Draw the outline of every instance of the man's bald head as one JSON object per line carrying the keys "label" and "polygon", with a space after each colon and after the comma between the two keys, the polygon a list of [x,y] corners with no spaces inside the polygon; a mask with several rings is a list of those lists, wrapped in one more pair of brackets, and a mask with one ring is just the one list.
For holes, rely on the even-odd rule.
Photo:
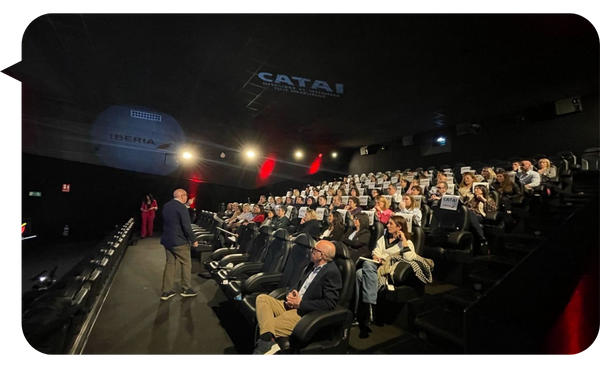
{"label": "man's bald head", "polygon": [[319,249],[322,253],[326,262],[330,262],[335,256],[336,251],[335,246],[332,242],[325,240],[320,240],[320,241],[316,243],[315,248]]}
{"label": "man's bald head", "polygon": [[183,189],[177,189],[173,192],[173,196],[174,198],[182,203],[185,203],[187,200],[187,192]]}

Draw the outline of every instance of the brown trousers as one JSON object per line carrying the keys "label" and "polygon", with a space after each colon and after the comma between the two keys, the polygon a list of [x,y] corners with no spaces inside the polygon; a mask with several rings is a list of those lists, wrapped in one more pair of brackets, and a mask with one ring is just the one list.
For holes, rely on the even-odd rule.
{"label": "brown trousers", "polygon": [[166,257],[166,263],[163,275],[162,293],[171,291],[173,287],[173,282],[176,263],[178,261],[181,265],[181,285],[184,291],[191,287],[191,249],[189,244],[176,246],[171,249],[165,249]]}

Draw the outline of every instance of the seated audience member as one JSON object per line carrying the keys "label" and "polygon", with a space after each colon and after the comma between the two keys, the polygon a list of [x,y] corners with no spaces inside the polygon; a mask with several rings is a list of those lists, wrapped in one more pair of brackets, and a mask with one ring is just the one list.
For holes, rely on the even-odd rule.
{"label": "seated audience member", "polygon": [[389,184],[388,187],[388,193],[392,198],[391,204],[390,205],[390,209],[395,210],[397,209],[398,203],[402,200],[402,196],[399,190],[397,190],[395,185],[393,184]]}
{"label": "seated audience member", "polygon": [[256,300],[256,316],[260,335],[253,354],[272,355],[281,349],[276,341],[277,338],[290,336],[296,324],[300,321],[301,317],[310,312],[321,310],[326,311],[335,309],[342,285],[342,281],[340,271],[332,261],[335,256],[335,246],[330,241],[320,240],[311,251],[311,264],[307,266],[297,285],[286,297],[286,301],[278,300],[266,294],[259,295]]}
{"label": "seated audience member", "polygon": [[368,202],[365,208],[368,209],[373,209],[375,206],[376,205],[375,200],[376,197],[381,195],[379,189],[372,189],[371,192],[370,196],[368,198]]}
{"label": "seated audience member", "polygon": [[241,209],[237,203],[235,203],[232,206],[234,212],[232,214],[230,218],[224,221],[225,227],[228,227],[235,222],[242,213]]}
{"label": "seated audience member", "polygon": [[488,212],[497,210],[495,201],[490,196],[487,188],[482,185],[475,185],[473,196],[466,204],[468,211],[471,226],[475,231],[482,245],[487,245],[487,241],[485,237],[481,223]]}
{"label": "seated audience member", "polygon": [[312,194],[313,198],[317,198],[319,195],[319,190],[316,188],[314,188],[312,192]]}
{"label": "seated audience member", "polygon": [[515,174],[520,172],[521,167],[521,163],[519,161],[515,161],[511,163],[512,170]]}
{"label": "seated audience member", "polygon": [[410,193],[408,192],[409,186],[409,182],[404,177],[400,180],[400,184],[398,189],[400,189],[400,192],[403,194]]}
{"label": "seated audience member", "polygon": [[385,226],[392,215],[394,213],[389,209],[389,205],[387,199],[380,195],[374,198],[375,205],[374,209],[377,216],[380,222]]}
{"label": "seated audience member", "polygon": [[351,188],[349,192],[349,196],[352,196],[359,197],[359,192],[357,188]]}
{"label": "seated audience member", "polygon": [[483,178],[482,182],[486,182],[491,183],[495,181],[496,175],[492,168],[488,167],[484,167],[482,170],[481,175]]}
{"label": "seated audience member", "polygon": [[271,226],[275,216],[275,210],[271,209],[267,209],[265,212],[266,216],[265,220],[262,222],[261,226]]}
{"label": "seated audience member", "polygon": [[230,218],[224,222],[226,228],[230,231],[239,227],[245,220],[249,220],[254,217],[250,211],[250,206],[247,202],[242,205],[242,212],[235,216],[236,214]]}
{"label": "seated audience member", "polygon": [[327,191],[327,196],[335,197],[336,195],[335,190],[333,188],[329,188]]}
{"label": "seated audience member", "polygon": [[370,183],[375,184],[376,184],[377,180],[375,176],[371,174],[369,177],[370,177],[369,180]]}
{"label": "seated audience member", "polygon": [[274,231],[282,228],[288,230],[291,223],[290,219],[286,217],[287,207],[285,206],[280,206],[277,211],[277,217],[272,221],[271,226],[272,226]]}
{"label": "seated audience member", "polygon": [[343,205],[341,196],[334,196],[332,200],[332,202],[329,207],[331,211],[339,209],[345,209],[347,205]]}
{"label": "seated audience member", "polygon": [[458,189],[458,193],[462,198],[463,202],[465,202],[469,200],[469,199],[473,197],[472,188],[473,184],[476,180],[474,175],[470,172],[467,172],[463,174],[463,175],[461,183],[459,185]]}
{"label": "seated audience member", "polygon": [[329,213],[327,221],[329,226],[328,226],[320,237],[320,239],[333,241],[334,240],[341,240],[344,234],[344,228],[342,215],[338,211],[333,211]]}
{"label": "seated audience member", "polygon": [[369,220],[368,215],[364,213],[359,213],[353,220],[354,228],[349,228],[342,238],[342,242],[348,246],[351,254],[351,259],[356,262],[360,256],[369,255],[369,243],[370,239]]}
{"label": "seated audience member", "polygon": [[502,170],[498,170],[496,174],[496,181],[491,184],[491,187],[499,193],[503,197],[509,197],[521,194],[519,185],[515,184],[510,180],[506,171]]}
{"label": "seated audience member", "polygon": [[397,212],[411,214],[413,215],[413,223],[417,225],[417,226],[421,226],[422,215],[422,211],[417,207],[413,197],[408,195],[404,195],[402,200],[399,204],[399,211]]}
{"label": "seated audience member", "polygon": [[420,183],[418,177],[414,177],[410,182],[410,184],[406,192],[406,193],[411,194],[412,194],[412,188],[418,186],[419,186]]}
{"label": "seated audience member", "polygon": [[327,204],[327,197],[323,195],[319,195],[321,196],[318,196],[318,207],[323,208],[328,208],[329,206]]}
{"label": "seated audience member", "polygon": [[516,175],[524,186],[525,190],[529,192],[540,185],[541,183],[540,175],[534,171],[531,162],[527,160],[523,160],[521,163],[521,171]]}
{"label": "seated audience member", "polygon": [[537,171],[540,176],[541,182],[544,183],[555,180],[557,175],[556,170],[553,166],[552,168],[550,161],[546,158],[543,158],[538,161],[539,170]]}
{"label": "seated audience member", "polygon": [[410,191],[410,195],[424,195],[422,187],[421,187],[418,185],[415,186],[414,185]]}
{"label": "seated audience member", "polygon": [[306,206],[307,206],[312,209],[316,209],[318,205],[314,197],[310,196],[306,198]]}
{"label": "seated audience member", "polygon": [[[259,228],[265,219],[264,207],[260,204],[256,204],[253,209],[252,212],[254,216],[250,221],[256,223]],[[249,221],[244,221],[244,225],[245,224],[249,223],[247,222]]]}
{"label": "seated audience member", "polygon": [[350,215],[350,218],[353,219],[357,214],[361,213],[362,209],[359,205],[359,199],[356,197],[350,197],[348,200],[348,204],[344,209],[348,210]]}
{"label": "seated audience member", "polygon": [[432,194],[428,199],[428,203],[430,207],[437,206],[439,205],[439,200],[447,193],[448,187],[447,183],[443,181],[436,183],[436,193]]}
{"label": "seated audience member", "polygon": [[292,192],[292,196],[296,198],[300,196],[300,193],[299,189],[293,189]]}
{"label": "seated audience member", "polygon": [[257,204],[262,205],[264,206],[267,202],[267,199],[265,195],[260,195],[259,200],[257,203]]}
{"label": "seated audience member", "polygon": [[336,191],[336,196],[345,196],[346,194],[344,189],[340,188]]}
{"label": "seated audience member", "polygon": [[316,212],[310,208],[306,210],[305,217],[301,219],[299,226],[298,224],[297,232],[292,236],[296,236],[301,233],[305,233],[309,235],[314,239],[318,239],[320,232],[320,222],[317,218]]}
{"label": "seated audience member", "polygon": [[432,185],[436,185],[438,183],[442,182],[446,182],[447,184],[447,176],[445,172],[441,171],[440,170],[437,174],[435,184],[432,183]]}
{"label": "seated audience member", "polygon": [[[275,198],[275,205],[278,206],[282,205],[283,204],[282,199],[281,197],[277,196]],[[276,208],[272,208],[273,210]]]}
{"label": "seated audience member", "polygon": [[285,201],[284,204],[287,208],[289,206],[293,206],[294,204],[294,199],[291,197],[285,197]]}
{"label": "seated audience member", "polygon": [[305,206],[304,202],[304,198],[300,196],[297,196],[295,200],[295,206],[299,208]]}
{"label": "seated audience member", "polygon": [[269,196],[267,200],[267,204],[265,205],[265,209],[274,209],[276,204],[273,196]]}
{"label": "seated audience member", "polygon": [[[377,291],[387,283],[387,275],[394,273],[395,266],[398,262],[398,258],[405,258],[410,261],[414,260],[416,256],[414,245],[411,240],[411,236],[408,230],[406,219],[401,216],[392,216],[388,222],[387,228],[382,237],[377,240],[377,245],[370,255],[364,258],[370,258],[376,262],[366,261],[362,262],[361,266],[356,273],[355,296],[355,306],[354,311],[362,331],[362,326],[366,325],[366,318],[373,320],[373,307],[377,302]],[[368,312],[359,317],[359,303],[363,303],[367,307],[362,309]]]}
{"label": "seated audience member", "polygon": [[224,217],[230,217],[233,213],[232,207],[232,203],[228,203],[226,207],[226,211],[224,213]]}

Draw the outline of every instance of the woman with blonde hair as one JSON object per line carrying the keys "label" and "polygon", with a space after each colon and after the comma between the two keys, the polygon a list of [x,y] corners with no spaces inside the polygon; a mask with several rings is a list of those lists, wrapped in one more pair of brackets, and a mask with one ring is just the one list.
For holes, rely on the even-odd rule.
{"label": "woman with blonde hair", "polygon": [[317,218],[316,212],[312,209],[308,208],[305,213],[305,215],[300,222],[296,233],[291,236],[296,236],[301,233],[305,233],[309,235],[314,239],[318,239],[320,232],[320,222]]}
{"label": "woman with blonde hair", "polygon": [[390,217],[393,213],[389,208],[389,204],[387,199],[381,195],[375,196],[375,204],[374,209],[379,220],[383,225],[386,225]]}
{"label": "woman with blonde hair", "polygon": [[538,173],[539,173],[542,180],[542,182],[544,182],[555,179],[557,175],[556,170],[553,166],[552,168],[550,161],[546,158],[543,158],[538,161],[539,170],[538,168]]}
{"label": "woman with blonde hair", "polygon": [[413,215],[413,223],[417,225],[417,226],[421,226],[422,214],[421,210],[417,207],[413,197],[409,195],[403,195],[402,200],[399,204],[399,211],[397,212],[411,214]]}
{"label": "woman with blonde hair", "polygon": [[470,172],[468,172],[463,174],[462,180],[459,186],[458,191],[460,196],[464,198],[466,196],[468,200],[469,198],[473,197],[472,190],[473,183],[475,183],[476,179],[474,174]]}

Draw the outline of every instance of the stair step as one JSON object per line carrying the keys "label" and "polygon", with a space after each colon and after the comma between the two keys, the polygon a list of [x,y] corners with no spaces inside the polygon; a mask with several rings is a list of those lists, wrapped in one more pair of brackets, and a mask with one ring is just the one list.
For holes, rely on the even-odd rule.
{"label": "stair step", "polygon": [[455,348],[464,348],[463,325],[463,314],[445,309],[441,309],[421,316],[415,319],[415,327],[420,330],[425,332],[428,341],[445,349],[442,345],[449,344]]}
{"label": "stair step", "polygon": [[407,334],[408,336],[404,338],[398,343],[392,344],[381,348],[375,351],[374,354],[413,354],[411,355],[420,354],[445,354],[445,352],[438,347],[430,343],[415,336]]}
{"label": "stair step", "polygon": [[446,295],[444,300],[446,309],[461,313],[468,307],[475,302],[479,298],[481,294],[476,292],[471,288],[463,288],[453,293]]}
{"label": "stair step", "polygon": [[502,271],[488,268],[478,271],[473,272],[469,274],[469,279],[475,284],[479,284],[486,288],[486,289],[490,287],[495,285],[498,281],[502,279],[506,273],[506,271]]}

